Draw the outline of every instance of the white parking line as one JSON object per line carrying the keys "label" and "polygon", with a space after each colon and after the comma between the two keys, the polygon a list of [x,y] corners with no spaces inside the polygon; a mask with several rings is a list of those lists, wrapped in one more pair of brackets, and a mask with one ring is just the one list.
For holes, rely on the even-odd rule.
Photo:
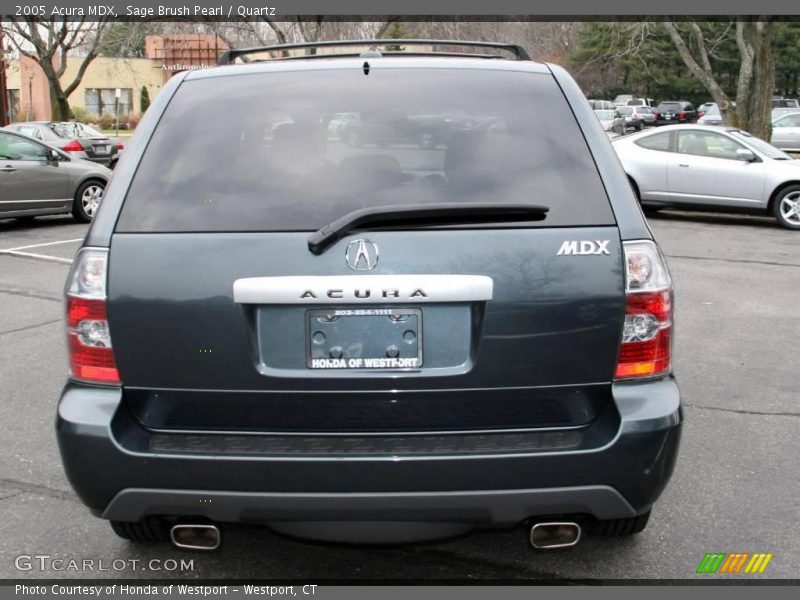
{"label": "white parking line", "polygon": [[73,260],[71,259],[39,254],[8,250],[1,250],[0,254],[4,254],[21,257],[32,258],[66,264],[72,264]]}
{"label": "white parking line", "polygon": [[18,251],[32,248],[48,246],[68,243],[79,242],[83,240],[83,238],[75,238],[77,239],[72,239],[29,245],[1,250],[0,252],[14,252]]}

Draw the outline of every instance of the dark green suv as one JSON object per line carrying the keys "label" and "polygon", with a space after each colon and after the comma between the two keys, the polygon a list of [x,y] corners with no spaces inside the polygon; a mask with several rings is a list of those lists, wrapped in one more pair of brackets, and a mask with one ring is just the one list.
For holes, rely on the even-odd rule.
{"label": "dark green suv", "polygon": [[[562,68],[531,61],[520,47],[499,44],[402,40],[405,55],[393,41],[342,42],[346,52],[305,56],[232,64],[176,75],[154,101],[119,165],[74,266],[66,291],[72,374],[59,403],[57,432],[67,476],[85,505],[130,540],[171,538],[181,547],[216,548],[220,522],[260,523],[294,536],[360,542],[416,541],[452,535],[473,529],[527,524],[535,547],[570,546],[585,532],[633,533],[641,530],[674,469],[682,420],[678,388],[671,373],[672,289],[669,273],[610,143],[576,84]],[[343,113],[365,116],[381,134],[348,145],[328,123]],[[407,132],[423,123],[448,134],[422,139]],[[231,50],[222,63],[265,50]],[[440,50],[446,45],[475,46],[477,54]],[[270,48],[273,56],[297,47]]]}

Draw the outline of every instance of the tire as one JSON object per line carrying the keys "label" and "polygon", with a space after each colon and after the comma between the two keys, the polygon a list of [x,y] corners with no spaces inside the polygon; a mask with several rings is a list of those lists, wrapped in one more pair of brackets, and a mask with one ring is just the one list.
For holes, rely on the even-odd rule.
{"label": "tire", "polygon": [[135,542],[165,542],[169,540],[169,529],[167,523],[162,517],[150,516],[136,522],[110,521],[111,527],[115,534],[121,538]]}
{"label": "tire", "polygon": [[773,214],[781,226],[788,229],[796,230],[800,230],[800,185],[795,184],[787,186],[779,192],[775,198],[773,205]]}
{"label": "tire", "polygon": [[637,122],[636,129],[636,131],[642,131],[643,127],[643,123],[640,121],[641,122]]}
{"label": "tire", "polygon": [[103,193],[106,186],[106,182],[98,180],[90,180],[83,183],[78,189],[75,195],[72,212],[75,219],[81,222],[88,222],[92,221],[101,202]]}
{"label": "tire", "polygon": [[629,518],[605,520],[593,520],[587,527],[588,531],[591,535],[604,536],[626,536],[640,533],[645,529],[649,520],[651,512],[649,511],[644,514]]}

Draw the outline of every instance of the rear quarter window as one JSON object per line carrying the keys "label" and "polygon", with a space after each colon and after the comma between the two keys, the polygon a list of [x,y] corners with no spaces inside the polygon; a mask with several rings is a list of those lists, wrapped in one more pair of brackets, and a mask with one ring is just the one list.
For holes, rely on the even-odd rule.
{"label": "rear quarter window", "polygon": [[664,132],[647,136],[634,141],[635,144],[643,148],[660,151],[670,151],[670,140],[671,132]]}
{"label": "rear quarter window", "polygon": [[549,205],[548,219],[524,226],[607,225],[615,221],[596,167],[572,112],[553,78],[548,74],[470,69],[373,68],[367,77],[359,67],[197,78],[183,83],[174,95],[154,132],[129,189],[115,230],[125,232],[210,231],[308,231],[317,229],[351,211],[368,206],[434,202],[515,202]]}

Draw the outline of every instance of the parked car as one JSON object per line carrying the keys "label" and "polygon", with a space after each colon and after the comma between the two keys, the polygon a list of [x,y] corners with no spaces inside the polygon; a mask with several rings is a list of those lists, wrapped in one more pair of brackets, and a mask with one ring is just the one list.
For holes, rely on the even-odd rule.
{"label": "parked car", "polygon": [[609,100],[605,100],[589,99],[588,102],[590,106],[593,110],[613,110],[615,107],[613,103]]}
{"label": "parked car", "polygon": [[656,106],[654,99],[650,98],[634,98],[627,101],[626,106],[642,106],[652,108]]}
{"label": "parked car", "polygon": [[613,106],[622,106],[627,105],[628,101],[632,100],[636,97],[631,94],[620,94],[615,97],[613,101]]}
{"label": "parked car", "polygon": [[773,108],[771,112],[771,119],[773,122],[782,116],[788,114],[792,114],[800,111],[798,108],[793,108],[785,107],[783,108]]}
{"label": "parked car", "polygon": [[723,121],[721,113],[718,106],[715,104],[710,105],[712,106],[706,108],[702,116],[697,121],[698,125],[720,126],[723,125]]}
{"label": "parked car", "polygon": [[698,119],[702,117],[712,108],[718,105],[714,102],[707,102],[699,106],[698,105],[696,112]]}
{"label": "parked car", "polygon": [[[616,157],[578,85],[564,69],[528,60],[521,48],[499,45],[517,53],[518,60],[410,54],[265,61],[176,73],[165,85],[136,129],[140,140],[110,183],[102,208],[74,262],[66,294],[71,375],[57,408],[57,436],[66,473],[79,498],[121,536],[132,540],[171,540],[181,547],[215,548],[224,522],[261,523],[286,534],[320,539],[376,543],[421,540],[526,523],[535,547],[571,546],[585,533],[631,534],[642,530],[676,463],[682,420],[679,392],[671,372],[672,288],[668,269]],[[322,115],[373,110],[415,118],[441,113],[469,115],[446,144],[433,149],[412,145],[350,148],[328,137]],[[266,106],[281,107],[292,118],[265,141]],[[406,123],[387,119],[383,139],[404,139]]]}
{"label": "parked car", "polygon": [[696,120],[696,112],[691,103],[684,101],[662,101],[654,110],[655,113],[656,125],[671,124],[682,124],[691,123]]}
{"label": "parked car", "polygon": [[617,112],[623,116],[626,128],[631,128],[640,131],[646,126],[650,126],[655,125],[655,116],[652,110],[646,106],[623,106],[617,108]]}
{"label": "parked car", "polygon": [[716,208],[727,207],[771,213],[783,227],[800,231],[800,163],[770,144],[739,129],[692,125],[683,126],[631,135],[614,142],[614,147],[641,202],[654,207],[696,205]]}
{"label": "parked car", "polygon": [[336,137],[339,137],[343,129],[353,125],[357,126],[360,125],[360,117],[358,113],[351,112],[349,113],[335,113],[328,123],[328,133]]}
{"label": "parked car", "polygon": [[614,109],[615,110],[595,110],[594,112],[606,132],[621,135],[625,133],[625,120],[618,110]]}
{"label": "parked car", "polygon": [[118,159],[118,154],[123,145],[118,140],[114,140],[89,126],[80,123],[66,122],[39,121],[41,122],[25,122],[10,124],[6,129],[20,133],[41,141],[81,159],[89,160],[108,167],[114,167]]}
{"label": "parked car", "polygon": [[800,152],[800,108],[797,112],[782,115],[772,122],[772,128],[771,143],[775,146],[785,151]]}
{"label": "parked car", "polygon": [[800,109],[800,105],[797,99],[791,99],[780,97],[772,99],[772,108],[779,108]]}
{"label": "parked car", "polygon": [[453,133],[454,129],[443,115],[410,115],[402,110],[378,107],[360,112],[357,120],[352,120],[338,131],[340,139],[349,146],[375,145],[382,147],[397,145],[418,145],[425,148],[432,148],[444,141]]}
{"label": "parked car", "polygon": [[92,220],[101,202],[106,185],[112,172],[101,165],[74,157],[32,138],[7,130],[0,130],[0,218],[29,218],[42,215],[72,213],[77,220],[85,222]]}

